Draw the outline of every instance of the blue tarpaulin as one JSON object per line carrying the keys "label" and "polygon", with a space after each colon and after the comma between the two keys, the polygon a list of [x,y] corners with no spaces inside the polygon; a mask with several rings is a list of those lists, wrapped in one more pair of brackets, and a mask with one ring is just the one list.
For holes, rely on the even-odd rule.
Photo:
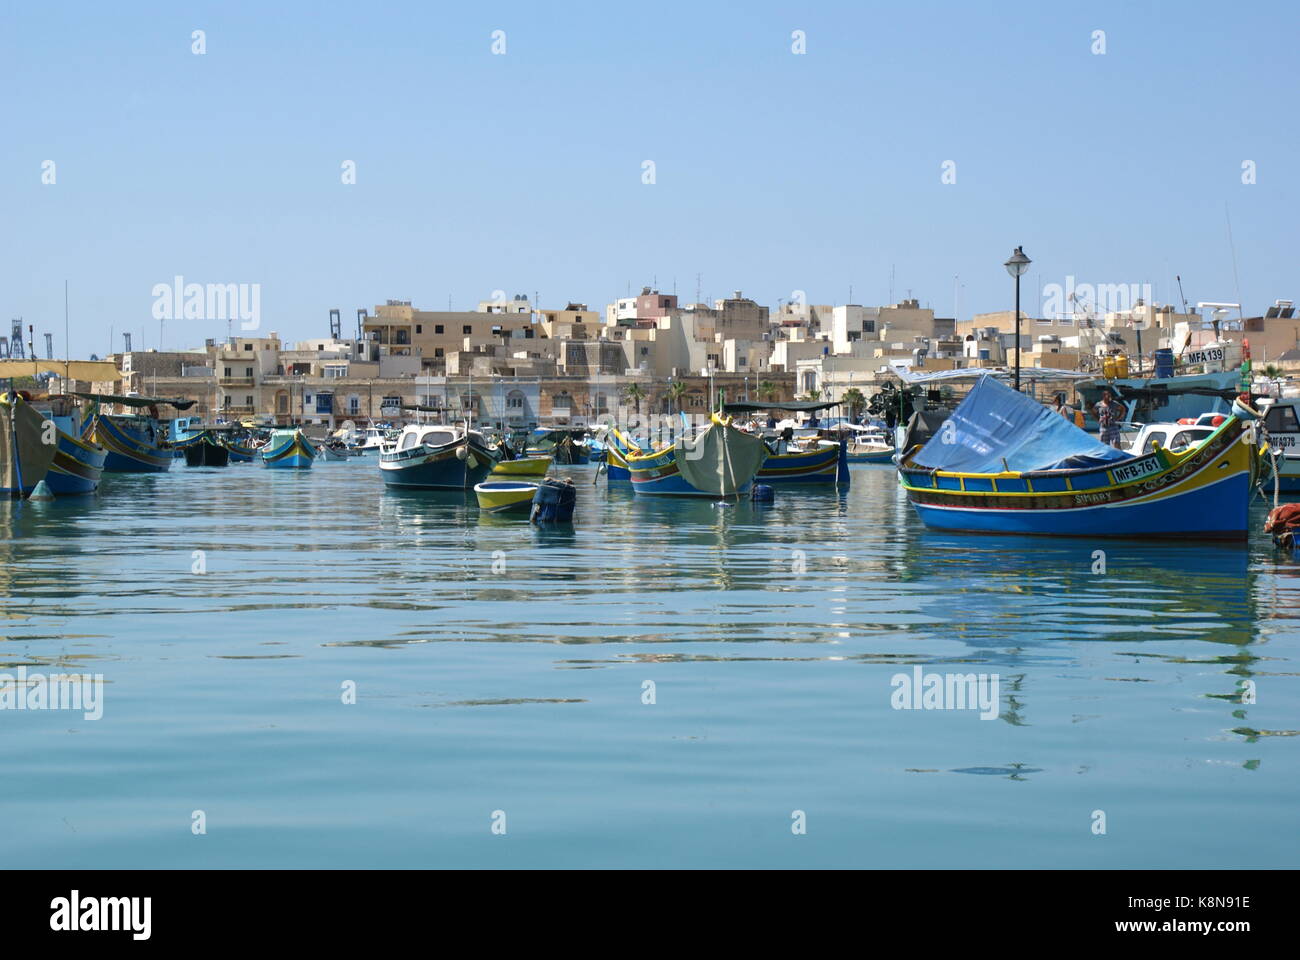
{"label": "blue tarpaulin", "polygon": [[983,376],[912,462],[919,467],[965,473],[1023,472],[1096,466],[1131,459],[1128,453],[1104,444],[1050,408],[998,382],[994,377]]}

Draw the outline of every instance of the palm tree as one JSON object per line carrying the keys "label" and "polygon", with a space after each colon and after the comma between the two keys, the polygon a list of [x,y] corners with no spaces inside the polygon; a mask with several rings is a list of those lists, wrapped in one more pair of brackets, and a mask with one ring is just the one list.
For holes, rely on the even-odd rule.
{"label": "palm tree", "polygon": [[847,406],[850,420],[856,422],[857,418],[858,412],[866,402],[864,396],[858,388],[854,387],[849,387],[842,395],[841,402]]}
{"label": "palm tree", "polygon": [[768,400],[769,402],[775,399],[779,392],[777,387],[772,381],[764,380],[758,384],[758,392],[760,396]]}
{"label": "palm tree", "polygon": [[1271,364],[1266,366],[1263,371],[1264,375],[1271,380],[1280,379],[1282,376],[1282,371],[1276,366]]}
{"label": "palm tree", "polygon": [[817,390],[810,390],[804,395],[803,400],[807,402],[818,402],[821,400],[821,396]]}
{"label": "palm tree", "polygon": [[632,383],[625,388],[625,397],[633,402],[634,406],[634,411],[638,416],[640,412],[639,408],[641,400],[645,398],[646,394],[643,388],[637,383]]}
{"label": "palm tree", "polygon": [[670,400],[672,400],[679,413],[681,397],[687,393],[687,388],[684,382],[679,380],[675,380],[669,383],[666,394]]}

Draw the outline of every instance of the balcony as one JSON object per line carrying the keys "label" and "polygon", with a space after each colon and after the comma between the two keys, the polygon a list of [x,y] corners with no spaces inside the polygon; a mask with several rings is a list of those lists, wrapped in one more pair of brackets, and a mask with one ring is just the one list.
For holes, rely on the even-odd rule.
{"label": "balcony", "polygon": [[252,414],[255,409],[253,405],[238,405],[232,404],[220,407],[220,412],[224,414]]}
{"label": "balcony", "polygon": [[219,377],[218,382],[219,386],[226,387],[251,387],[255,385],[253,377]]}

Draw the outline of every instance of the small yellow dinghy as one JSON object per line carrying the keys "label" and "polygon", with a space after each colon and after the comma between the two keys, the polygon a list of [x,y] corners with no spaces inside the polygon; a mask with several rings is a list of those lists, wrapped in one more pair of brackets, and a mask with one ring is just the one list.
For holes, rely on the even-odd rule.
{"label": "small yellow dinghy", "polygon": [[475,485],[474,490],[480,509],[491,514],[530,514],[534,495],[538,489],[538,484],[521,481],[486,481]]}
{"label": "small yellow dinghy", "polygon": [[553,460],[552,456],[533,456],[498,462],[490,473],[495,476],[545,476]]}

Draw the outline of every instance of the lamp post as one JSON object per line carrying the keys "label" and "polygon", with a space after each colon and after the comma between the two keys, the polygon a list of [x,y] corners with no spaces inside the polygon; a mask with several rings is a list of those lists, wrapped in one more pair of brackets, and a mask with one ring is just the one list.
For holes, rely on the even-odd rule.
{"label": "lamp post", "polygon": [[1020,391],[1020,357],[1021,349],[1020,336],[1021,322],[1020,299],[1020,277],[1026,272],[1031,261],[1023,252],[1022,247],[1017,247],[1011,256],[1004,264],[1008,272],[1015,280],[1015,341],[1016,357],[1014,379],[1014,387],[1016,391]]}

